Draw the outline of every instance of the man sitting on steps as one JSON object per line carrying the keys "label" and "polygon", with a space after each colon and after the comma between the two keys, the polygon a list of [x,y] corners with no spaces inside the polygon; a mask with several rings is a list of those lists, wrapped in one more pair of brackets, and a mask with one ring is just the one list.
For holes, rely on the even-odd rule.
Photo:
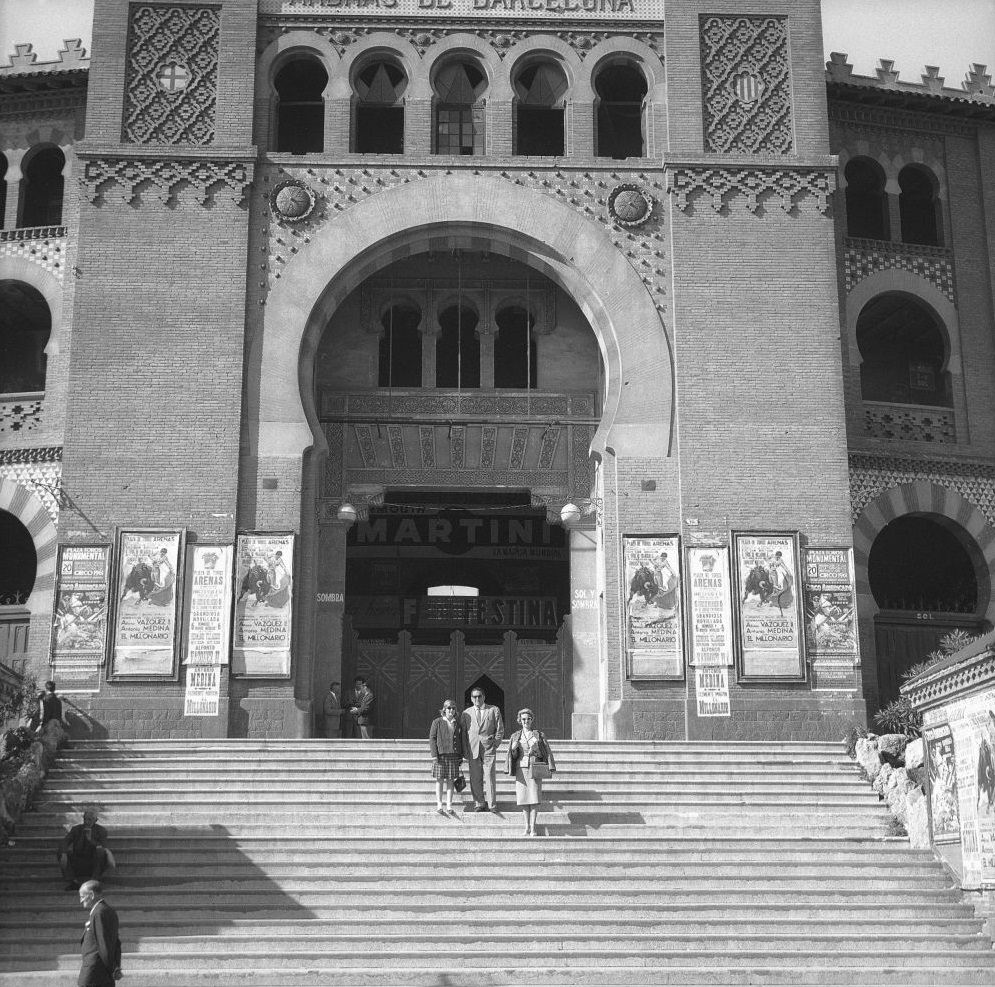
{"label": "man sitting on steps", "polygon": [[67,882],[65,890],[77,890],[82,882],[100,879],[102,875],[113,868],[113,857],[106,848],[107,832],[105,828],[97,823],[97,810],[91,806],[84,810],[82,823],[72,827],[63,839],[57,854],[62,874]]}

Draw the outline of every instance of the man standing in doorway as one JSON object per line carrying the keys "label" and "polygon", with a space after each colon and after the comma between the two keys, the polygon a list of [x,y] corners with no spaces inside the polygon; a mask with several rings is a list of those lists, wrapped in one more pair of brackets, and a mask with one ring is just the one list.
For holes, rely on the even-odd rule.
{"label": "man standing in doorway", "polygon": [[365,678],[361,676],[357,676],[354,681],[354,688],[350,697],[347,702],[349,718],[349,736],[353,738],[371,739],[373,735],[373,718],[374,694],[369,687]]}
{"label": "man standing in doorway", "polygon": [[463,723],[469,743],[468,759],[471,790],[474,802],[466,811],[497,811],[496,796],[496,757],[497,749],[504,735],[504,727],[500,709],[485,704],[485,693],[478,687],[474,687],[471,692],[472,705],[463,712]]}
{"label": "man standing in doorway", "polygon": [[338,682],[332,682],[323,700],[324,735],[328,738],[339,738],[342,732],[342,726],[341,722],[342,710],[340,703],[340,690]]}

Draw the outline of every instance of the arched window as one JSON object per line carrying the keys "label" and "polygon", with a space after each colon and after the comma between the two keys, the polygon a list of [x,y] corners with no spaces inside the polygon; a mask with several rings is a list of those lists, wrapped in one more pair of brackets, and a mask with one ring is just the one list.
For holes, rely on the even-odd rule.
{"label": "arched window", "polygon": [[398,304],[390,306],[381,319],[383,330],[379,347],[379,367],[378,382],[380,387],[420,387],[422,383],[422,338],[419,328],[422,314],[411,305]]}
{"label": "arched window", "polygon": [[516,96],[515,153],[521,155],[556,156],[564,154],[564,98],[567,91],[567,80],[562,69],[551,60],[526,65],[515,75],[514,86]]}
{"label": "arched window", "polygon": [[407,79],[400,67],[391,61],[379,60],[368,64],[359,71],[354,79],[355,105],[355,136],[353,149],[355,153],[384,154],[401,154],[404,150],[404,110],[402,101]]}
{"label": "arched window", "polygon": [[888,202],[885,190],[885,175],[880,165],[868,158],[854,158],[847,163],[844,173],[846,181],[845,193],[847,221],[847,234],[852,237],[885,240],[889,238]]}
{"label": "arched window", "polygon": [[537,386],[536,340],[533,333],[535,320],[524,307],[513,305],[499,310],[495,319],[498,331],[494,341],[494,387],[501,388],[531,389]]}
{"label": "arched window", "polygon": [[454,61],[441,68],[435,80],[436,104],[435,110],[436,118],[436,153],[451,155],[480,155],[485,153],[484,115],[485,111],[483,97],[487,87],[486,77],[481,69],[472,61]]}
{"label": "arched window", "polygon": [[328,75],[322,64],[313,58],[297,58],[283,66],[276,75],[274,83],[278,98],[276,151],[297,154],[321,152],[324,146],[324,104],[323,93],[328,81]]}
{"label": "arched window", "polygon": [[862,359],[861,370],[861,394],[867,400],[951,407],[952,401],[949,373],[944,369],[946,362],[946,335],[940,321],[926,305],[913,297],[896,293],[888,293],[875,298],[864,307],[857,321],[857,342]]}
{"label": "arched window", "polygon": [[37,570],[37,556],[32,535],[18,518],[5,510],[0,510],[0,600],[0,606],[25,606],[34,586]]}
{"label": "arched window", "polygon": [[440,332],[436,345],[436,386],[440,388],[478,388],[480,384],[480,343],[476,331],[479,319],[477,313],[467,306],[453,305],[441,311],[439,318]]}
{"label": "arched window", "polygon": [[52,328],[50,311],[47,302],[38,290],[22,281],[0,281],[0,394],[35,393],[45,391],[46,359],[45,349]]}
{"label": "arched window", "polygon": [[0,229],[5,228],[5,217],[7,194],[7,184],[6,179],[8,164],[6,157],[0,153]]}
{"label": "arched window", "polygon": [[597,156],[614,158],[641,157],[646,153],[643,112],[648,90],[646,79],[636,66],[625,62],[608,64],[599,71],[595,81],[595,89],[598,99],[596,152]]}
{"label": "arched window", "polygon": [[25,169],[22,187],[21,227],[57,226],[62,224],[64,185],[63,170],[66,158],[60,148],[47,147],[32,155]]}
{"label": "arched window", "polygon": [[939,211],[934,177],[925,169],[915,165],[902,168],[898,178],[900,189],[899,201],[901,221],[902,241],[907,243],[937,246],[941,244],[938,216]]}

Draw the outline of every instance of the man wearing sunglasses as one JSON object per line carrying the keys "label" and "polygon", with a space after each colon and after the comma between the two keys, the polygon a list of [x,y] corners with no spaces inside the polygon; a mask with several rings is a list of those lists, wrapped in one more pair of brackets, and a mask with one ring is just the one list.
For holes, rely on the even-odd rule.
{"label": "man wearing sunglasses", "polygon": [[503,720],[499,708],[485,704],[485,693],[477,686],[471,690],[471,706],[464,711],[462,717],[469,748],[467,754],[471,791],[474,802],[466,811],[497,811],[496,796],[496,753],[504,734]]}

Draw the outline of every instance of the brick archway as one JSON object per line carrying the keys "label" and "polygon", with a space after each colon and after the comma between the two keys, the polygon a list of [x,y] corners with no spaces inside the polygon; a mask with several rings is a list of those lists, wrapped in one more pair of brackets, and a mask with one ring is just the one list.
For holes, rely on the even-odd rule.
{"label": "brick archway", "polygon": [[27,605],[34,615],[46,613],[49,605],[47,595],[54,586],[57,546],[57,529],[45,506],[39,498],[27,488],[7,477],[0,476],[0,509],[9,513],[19,520],[31,535],[37,556],[36,579]]}

